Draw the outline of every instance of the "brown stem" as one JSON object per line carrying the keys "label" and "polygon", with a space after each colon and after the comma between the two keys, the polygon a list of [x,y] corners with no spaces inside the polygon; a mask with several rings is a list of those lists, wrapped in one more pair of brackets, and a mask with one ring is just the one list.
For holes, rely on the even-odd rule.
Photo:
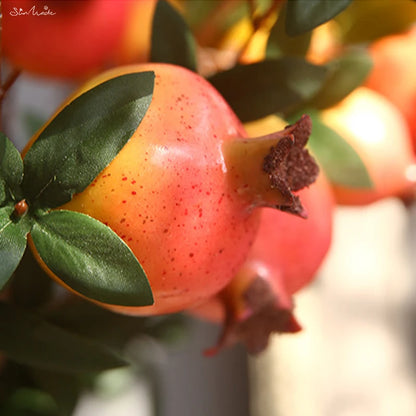
{"label": "brown stem", "polygon": [[240,51],[238,55],[238,61],[240,61],[246,52],[254,36],[268,21],[277,10],[279,8],[279,4],[284,0],[273,0],[269,8],[265,12],[260,15],[256,14],[256,4],[255,0],[247,0],[250,12],[250,18],[252,25],[252,31],[250,35],[247,39]]}
{"label": "brown stem", "polygon": [[2,101],[8,91],[17,79],[21,73],[21,70],[16,69],[14,68],[7,78],[5,82],[1,85],[0,92],[0,100]]}

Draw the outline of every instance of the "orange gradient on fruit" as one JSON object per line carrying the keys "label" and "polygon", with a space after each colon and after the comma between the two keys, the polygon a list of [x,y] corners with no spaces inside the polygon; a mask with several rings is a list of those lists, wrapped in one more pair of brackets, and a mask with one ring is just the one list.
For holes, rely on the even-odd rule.
{"label": "orange gradient on fruit", "polygon": [[355,90],[337,105],[321,112],[323,122],[340,134],[354,149],[362,160],[373,183],[373,189],[345,187],[334,183],[333,188],[338,204],[367,204],[386,197],[413,195],[415,189],[416,173],[415,158],[412,151],[410,134],[406,121],[398,109],[393,104],[380,94],[365,87],[360,87]]}
{"label": "orange gradient on fruit", "polygon": [[128,1],[128,14],[121,41],[115,60],[118,65],[130,64],[135,63],[148,62],[150,58],[152,27],[154,13],[157,1],[155,0],[138,0],[134,1]]}

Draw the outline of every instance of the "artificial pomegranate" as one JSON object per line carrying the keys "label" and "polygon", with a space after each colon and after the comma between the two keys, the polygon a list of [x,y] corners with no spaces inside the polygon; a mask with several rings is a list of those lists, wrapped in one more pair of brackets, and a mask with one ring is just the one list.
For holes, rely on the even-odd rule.
{"label": "artificial pomegranate", "polygon": [[257,206],[271,206],[303,215],[303,208],[298,198],[291,193],[315,181],[318,170],[316,164],[304,148],[311,129],[309,117],[304,116],[295,124],[279,132],[255,139],[246,139],[246,133],[242,125],[220,94],[205,80],[195,73],[181,67],[165,64],[142,64],[118,68],[107,72],[88,83],[73,98],[95,85],[117,76],[135,72],[154,71],[156,77],[152,102],[142,122],[129,141],[115,158],[82,193],[74,195],[73,199],[61,208],[87,214],[106,224],[122,238],[138,258],[148,277],[155,301],[151,307],[126,307],[106,305],[117,311],[133,314],[167,313],[182,310],[215,294],[229,282],[243,262],[256,234],[259,220]]}
{"label": "artificial pomegranate", "polygon": [[14,67],[40,75],[54,77],[75,79],[89,76],[102,69],[109,64],[120,45],[128,15],[128,7],[130,2],[122,1],[94,0],[66,0],[62,1],[52,0],[47,2],[36,0],[3,0],[1,5],[2,9],[2,49],[4,55]]}
{"label": "artificial pomegranate", "polygon": [[[217,345],[206,352],[214,355],[219,349],[239,341],[243,343],[249,352],[255,354],[263,351],[267,345],[270,334],[276,332],[296,332],[301,329],[294,316],[292,295],[312,281],[327,253],[331,243],[334,202],[329,183],[321,172],[314,185],[299,192],[307,214],[307,219],[266,208],[261,209],[260,226],[254,243],[245,262],[231,282],[221,293],[190,312],[195,315],[216,322],[223,322],[223,330]],[[257,123],[248,126],[248,131],[255,127],[254,132],[259,133],[259,125],[262,130],[280,122],[277,118],[267,118],[261,124]]]}
{"label": "artificial pomegranate", "polygon": [[353,147],[364,163],[373,184],[371,188],[361,188],[337,184],[333,184],[333,189],[337,203],[352,205],[362,205],[374,202],[383,198],[397,196],[405,198],[412,198],[415,190],[415,157],[412,151],[411,139],[408,127],[404,118],[397,108],[382,95],[365,87],[359,87],[334,107],[322,111],[321,115],[322,121],[338,133]]}

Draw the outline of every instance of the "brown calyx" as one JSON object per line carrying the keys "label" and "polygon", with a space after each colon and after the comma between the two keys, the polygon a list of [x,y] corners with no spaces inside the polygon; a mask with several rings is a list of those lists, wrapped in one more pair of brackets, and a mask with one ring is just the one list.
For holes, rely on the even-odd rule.
{"label": "brown calyx", "polygon": [[235,316],[232,310],[227,309],[223,329],[216,346],[205,351],[206,355],[210,356],[214,355],[221,349],[239,342],[243,343],[250,354],[258,354],[266,348],[271,334],[274,333],[294,333],[300,331],[301,328],[293,314],[293,307],[288,307],[287,302],[282,302],[267,281],[260,277],[255,277],[243,294],[246,313],[242,316]]}
{"label": "brown calyx", "polygon": [[280,191],[287,199],[292,201],[291,205],[276,206],[276,208],[301,216],[305,217],[306,214],[299,198],[292,193],[298,191],[314,182],[319,174],[319,167],[313,158],[305,147],[311,133],[312,125],[311,118],[307,115],[303,115],[297,122],[292,125],[287,126],[282,132],[284,136],[275,146],[271,147],[269,154],[264,158],[263,169],[269,176],[271,187]]}

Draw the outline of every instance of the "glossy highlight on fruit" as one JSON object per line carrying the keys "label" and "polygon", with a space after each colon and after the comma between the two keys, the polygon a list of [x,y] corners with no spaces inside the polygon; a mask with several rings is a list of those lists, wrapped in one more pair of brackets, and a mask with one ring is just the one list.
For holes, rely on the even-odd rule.
{"label": "glossy highlight on fruit", "polygon": [[[116,311],[137,315],[168,313],[185,309],[215,294],[229,282],[243,263],[257,231],[259,218],[257,206],[272,206],[302,215],[304,208],[290,189],[307,186],[316,179],[316,164],[303,147],[310,133],[310,119],[305,115],[293,126],[268,136],[248,140],[243,126],[218,92],[202,77],[181,67],[165,64],[142,64],[117,68],[109,71],[91,81],[70,99],[104,81],[123,74],[153,70],[156,76],[153,98],[145,117],[130,140],[115,158],[82,193],[74,195],[73,199],[61,208],[86,213],[106,224],[121,237],[132,250],[145,270],[152,288],[155,304],[149,307],[124,307],[113,305],[104,305]],[[299,167],[294,177],[289,167]],[[59,277],[47,270],[60,283]]]}

